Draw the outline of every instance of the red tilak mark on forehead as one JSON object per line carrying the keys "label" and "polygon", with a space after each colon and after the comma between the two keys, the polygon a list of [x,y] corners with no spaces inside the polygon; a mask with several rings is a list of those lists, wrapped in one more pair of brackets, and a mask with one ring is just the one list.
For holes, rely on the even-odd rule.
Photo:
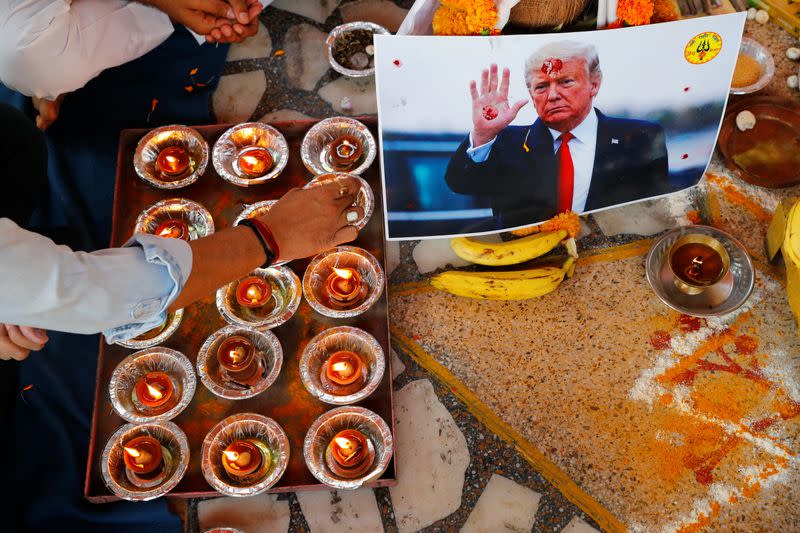
{"label": "red tilak mark on forehead", "polygon": [[494,107],[487,105],[482,108],[482,114],[485,119],[490,121],[496,119],[498,115],[498,111]]}
{"label": "red tilak mark on forehead", "polygon": [[553,77],[557,76],[563,68],[563,61],[557,58],[550,58],[545,60],[540,70],[547,76]]}

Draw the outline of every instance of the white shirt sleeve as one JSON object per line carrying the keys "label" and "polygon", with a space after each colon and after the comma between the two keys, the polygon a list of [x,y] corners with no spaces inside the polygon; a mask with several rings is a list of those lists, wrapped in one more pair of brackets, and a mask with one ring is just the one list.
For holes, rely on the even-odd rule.
{"label": "white shirt sleeve", "polygon": [[488,159],[493,145],[497,138],[496,136],[488,142],[478,147],[474,147],[474,143],[470,132],[470,148],[468,148],[466,152],[472,161],[476,163],[483,163]]}
{"label": "white shirt sleeve", "polygon": [[123,248],[106,249],[91,253],[75,252],[65,246],[57,245],[48,238],[21,228],[8,219],[0,218],[0,322],[84,334],[104,332],[109,343],[134,337],[159,325],[166,319],[166,309],[176,299],[191,271],[192,255],[190,246],[184,240],[162,238],[146,234],[135,234]]}
{"label": "white shirt sleeve", "polygon": [[59,95],[81,88],[90,80],[106,69],[124,64],[145,54],[163,42],[175,30],[168,16],[159,10],[139,3],[122,0],[0,0],[0,82],[28,96],[54,99]]}

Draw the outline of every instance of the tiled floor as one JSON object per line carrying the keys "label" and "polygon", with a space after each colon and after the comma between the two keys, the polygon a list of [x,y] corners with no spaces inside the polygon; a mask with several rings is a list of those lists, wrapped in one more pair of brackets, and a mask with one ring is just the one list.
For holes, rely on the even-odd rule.
{"label": "tiled floor", "polygon": [[[426,283],[431,273],[448,264],[459,265],[447,242],[407,242],[388,246],[391,316],[395,338],[398,486],[387,489],[255,497],[250,500],[217,499],[191,504],[186,526],[192,531],[225,524],[251,531],[547,531],[588,532],[594,528],[669,531],[680,529],[791,531],[800,521],[800,486],[796,455],[800,448],[800,419],[789,416],[800,401],[798,342],[784,296],[779,269],[764,264],[763,237],[769,216],[780,198],[800,194],[800,188],[768,192],[745,185],[716,161],[702,186],[670,198],[587,216],[579,242],[583,253],[576,277],[547,298],[519,303],[475,302],[435,291]],[[222,82],[213,99],[218,121],[277,120],[375,112],[374,82],[343,79],[327,68],[322,43],[327,32],[342,21],[368,19],[396,29],[411,1],[279,0],[263,14],[258,36],[232,49]],[[652,294],[644,279],[642,258],[652,238],[670,227],[688,224],[694,216],[733,233],[746,244],[758,266],[757,288],[745,311],[721,320],[693,321],[668,311]],[[785,78],[798,69],[782,53],[794,41],[776,27],[748,25],[748,34],[773,48],[778,74],[766,93],[798,97],[785,86]],[[772,425],[764,422],[776,411],[788,415]],[[251,524],[236,522],[243,514]]]}

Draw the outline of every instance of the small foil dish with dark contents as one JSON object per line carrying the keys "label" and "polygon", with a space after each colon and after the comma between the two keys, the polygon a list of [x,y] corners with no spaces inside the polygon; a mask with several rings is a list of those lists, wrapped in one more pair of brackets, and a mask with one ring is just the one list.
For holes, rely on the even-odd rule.
{"label": "small foil dish with dark contents", "polygon": [[366,126],[357,120],[345,117],[333,117],[321,121],[315,125],[306,133],[301,146],[301,158],[307,169],[315,175],[333,172],[343,172],[357,175],[363,173],[374,161],[377,151],[377,146],[374,138]]}
{"label": "small foil dish with dark contents", "polygon": [[160,189],[178,189],[192,184],[205,172],[209,157],[209,147],[201,135],[194,129],[180,125],[169,125],[151,130],[139,141],[134,156],[134,168],[141,179]]}
{"label": "small foil dish with dark contents", "polygon": [[166,319],[162,324],[135,337],[130,339],[117,341],[116,344],[127,348],[139,350],[156,346],[161,344],[171,337],[178,329],[181,323],[184,312],[182,308],[174,312],[169,312]]}
{"label": "small foil dish with dark contents", "polygon": [[223,318],[230,324],[252,327],[261,330],[271,329],[282,324],[291,318],[299,307],[302,291],[299,278],[292,270],[284,266],[277,266],[264,269],[258,268],[248,276],[220,288],[216,294],[216,305]]}
{"label": "small foil dish with dark contents", "polygon": [[283,352],[279,341],[275,335],[268,331],[263,332],[250,327],[230,325],[220,329],[207,338],[199,352],[197,360],[197,371],[203,384],[216,395],[228,399],[241,399],[253,397],[268,389],[279,376],[283,362]]}
{"label": "small foil dish with dark contents", "polygon": [[135,232],[147,233],[166,238],[177,238],[188,241],[204,237],[214,233],[215,229],[214,222],[208,210],[197,202],[181,198],[174,198],[160,201],[147,208],[138,216],[135,227]]}
{"label": "small foil dish with dark contents", "polygon": [[303,282],[303,291],[308,302],[314,310],[325,316],[333,318],[351,318],[364,313],[377,302],[384,288],[384,273],[376,258],[363,249],[351,246],[340,246],[315,256],[305,271]]}
{"label": "small foil dish with dark contents", "polygon": [[251,122],[235,126],[224,132],[214,146],[212,157],[215,170],[225,180],[236,185],[245,187],[264,183],[278,177],[288,163],[289,147],[285,137],[275,128],[264,123]]}
{"label": "small foil dish with dark contents", "polygon": [[203,442],[201,468],[206,481],[216,490],[225,495],[241,497],[257,495],[272,487],[283,475],[288,465],[290,450],[288,437],[279,424],[273,419],[255,413],[243,413],[230,416],[219,423],[208,433]]}
{"label": "small foil dish with dark contents", "polygon": [[328,59],[332,68],[341,74],[350,77],[366,77],[374,74],[375,70],[374,46],[373,35],[378,34],[389,34],[388,30],[380,25],[369,22],[357,21],[343,24],[334,28],[329,34],[326,41]]}
{"label": "small foil dish with dark contents", "polygon": [[152,347],[134,353],[121,361],[112,373],[109,383],[109,394],[112,406],[119,416],[129,422],[140,423],[171,420],[187,407],[195,393],[196,381],[193,365],[186,356],[175,350],[163,347]]}
{"label": "small foil dish with dark contents", "polygon": [[312,475],[322,483],[334,489],[351,490],[357,489],[365,484],[378,478],[387,469],[393,453],[393,439],[389,427],[382,418],[370,410],[355,405],[336,408],[321,415],[312,425],[308,431],[304,440],[304,456],[306,464]]}
{"label": "small foil dish with dark contents", "polygon": [[369,221],[374,211],[375,202],[373,192],[370,186],[363,178],[345,173],[329,173],[318,176],[308,183],[304,188],[307,189],[332,183],[340,183],[344,178],[355,179],[359,184],[359,189],[355,196],[355,202],[351,205],[360,207],[363,211],[364,215],[352,224],[359,230],[363,229]]}
{"label": "small foil dish with dark contents", "polygon": [[103,479],[109,489],[120,498],[133,501],[145,501],[159,497],[169,492],[180,482],[188,468],[190,452],[187,437],[179,427],[171,422],[137,424],[128,424],[122,427],[111,436],[105,447],[100,460]]}
{"label": "small foil dish with dark contents", "polygon": [[380,384],[386,368],[385,354],[376,339],[368,333],[360,329],[347,326],[340,326],[324,330],[311,340],[302,353],[300,363],[300,376],[304,386],[310,393],[324,403],[336,405],[344,405],[356,403],[366,398],[374,392]]}

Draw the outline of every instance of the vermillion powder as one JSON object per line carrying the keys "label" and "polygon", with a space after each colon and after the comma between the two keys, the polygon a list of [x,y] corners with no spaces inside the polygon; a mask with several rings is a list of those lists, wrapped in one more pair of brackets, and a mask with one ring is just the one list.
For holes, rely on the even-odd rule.
{"label": "vermillion powder", "polygon": [[762,67],[754,58],[744,53],[740,53],[738,58],[733,77],[732,86],[737,88],[749,86],[757,82],[762,77]]}

